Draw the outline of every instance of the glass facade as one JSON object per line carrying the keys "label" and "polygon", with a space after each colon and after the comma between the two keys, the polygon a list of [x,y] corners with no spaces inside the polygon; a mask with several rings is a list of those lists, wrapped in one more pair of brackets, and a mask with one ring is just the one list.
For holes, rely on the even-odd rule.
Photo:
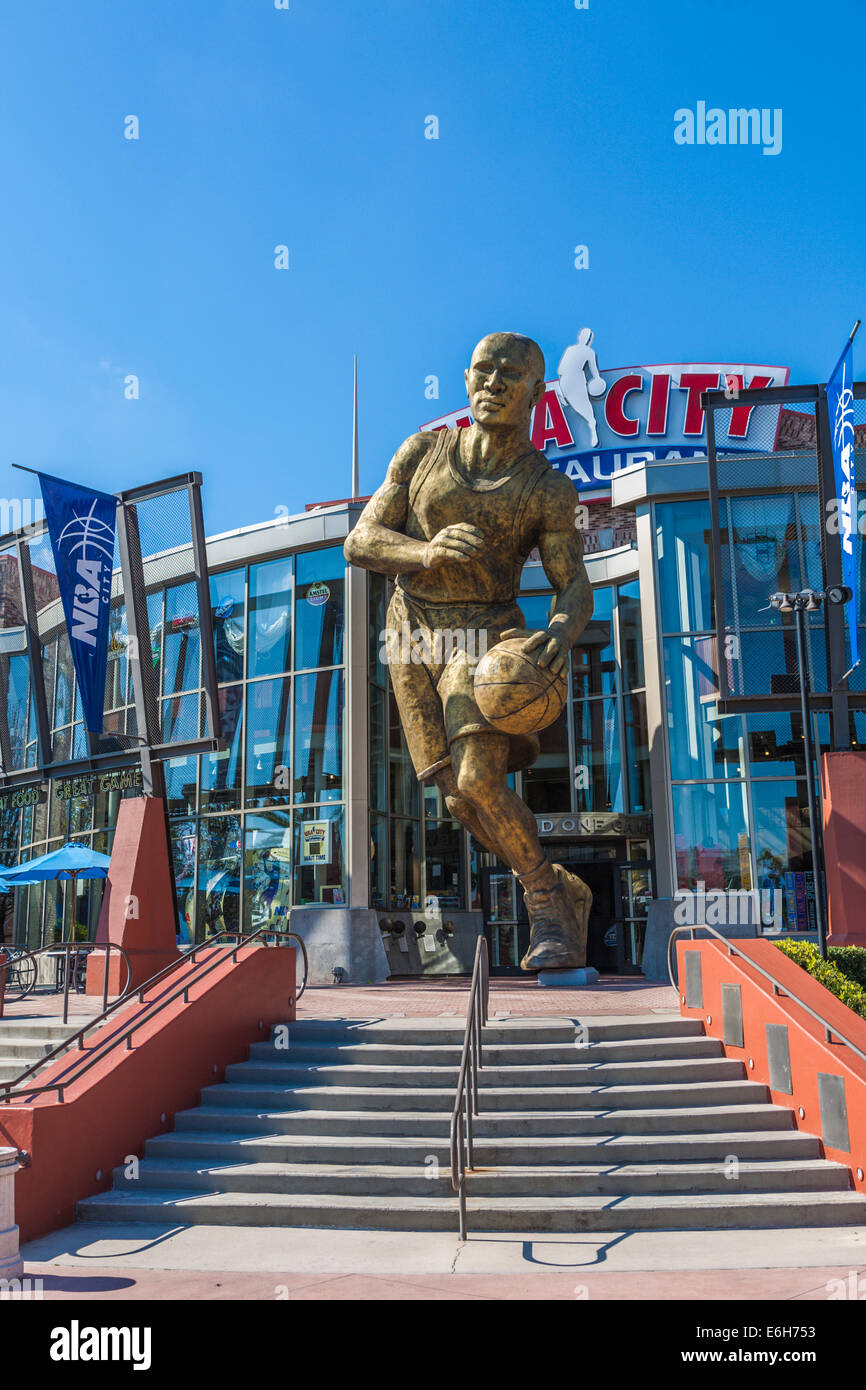
{"label": "glass facade", "polygon": [[[653,517],[664,679],[663,700],[670,784],[676,887],[684,888],[777,890],[774,904],[786,929],[813,928],[814,866],[808,824],[803,728],[799,712],[720,713],[714,610],[710,581],[710,512],[707,500],[654,503]],[[767,605],[770,593],[822,587],[819,510],[815,494],[779,491],[762,496],[720,498],[722,574],[727,631],[724,691],[737,695],[798,694],[796,646],[791,614],[778,614]],[[809,614],[808,668],[813,688],[827,688],[823,612]],[[814,718],[818,745],[829,743],[828,716]]]}
{"label": "glass facade", "polygon": [[[191,942],[227,929],[249,929],[287,913],[291,905],[345,903],[344,655],[345,565],[340,544],[213,573],[210,577],[219,706],[225,751],[170,759],[164,765],[180,941]],[[165,585],[147,596],[149,620],[157,636],[157,681],[165,733],[176,739],[196,739],[204,728],[200,638],[192,584]],[[73,836],[109,853],[120,796],[137,794],[135,789],[64,797],[62,783],[53,781],[45,803],[9,814],[2,828],[4,862],[29,859],[54,848]],[[74,895],[63,885],[17,890],[16,937],[32,946],[94,933],[103,887],[96,881],[78,884]],[[64,632],[44,646],[55,758],[85,756],[86,744],[68,641]],[[114,608],[107,681],[106,730],[125,733],[135,732],[123,604]]]}

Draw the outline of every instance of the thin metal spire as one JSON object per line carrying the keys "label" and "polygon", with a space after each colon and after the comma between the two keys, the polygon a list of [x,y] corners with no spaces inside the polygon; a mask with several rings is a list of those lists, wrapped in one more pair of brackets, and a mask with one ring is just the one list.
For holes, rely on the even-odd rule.
{"label": "thin metal spire", "polygon": [[354,355],[354,362],[353,425],[352,465],[352,499],[357,498],[360,490],[359,484],[358,424],[358,368],[357,355]]}

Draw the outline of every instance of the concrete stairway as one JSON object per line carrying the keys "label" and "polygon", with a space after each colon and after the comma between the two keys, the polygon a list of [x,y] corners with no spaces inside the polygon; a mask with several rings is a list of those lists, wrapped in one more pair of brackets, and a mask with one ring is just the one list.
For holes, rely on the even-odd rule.
{"label": "concrete stairway", "polygon": [[[469,1229],[473,1231],[617,1231],[627,1229],[824,1226],[866,1223],[866,1200],[850,1189],[847,1168],[823,1159],[820,1140],[795,1129],[791,1110],[770,1104],[769,1094],[693,1020],[659,1015],[590,1021],[578,1047],[573,1022],[558,1020],[495,1021],[486,1027],[480,1117],[476,1122],[476,1172],[468,1178]],[[456,1198],[450,1186],[449,1129],[464,1022],[439,1018],[377,1021],[307,1021],[289,1026],[288,1048],[270,1042],[252,1045],[248,1061],[228,1067],[225,1082],[204,1089],[199,1108],[176,1114],[174,1131],[149,1140],[136,1178],[116,1170],[113,1189],[79,1203],[79,1216],[86,1221],[259,1226],[321,1226],[378,1229],[456,1230]]]}
{"label": "concrete stairway", "polygon": [[29,1066],[37,1061],[82,1027],[82,1020],[67,1024],[47,1019],[26,1020],[4,1019],[0,1021],[0,1082],[14,1080]]}

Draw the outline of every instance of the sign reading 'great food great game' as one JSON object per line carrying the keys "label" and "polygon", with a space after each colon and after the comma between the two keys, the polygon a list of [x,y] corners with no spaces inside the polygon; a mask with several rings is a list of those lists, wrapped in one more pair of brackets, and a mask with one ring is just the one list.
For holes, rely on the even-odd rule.
{"label": "sign reading 'great food great game'", "polygon": [[[556,380],[549,381],[533,416],[531,435],[533,446],[545,453],[552,466],[565,473],[582,494],[609,495],[611,478],[621,470],[643,462],[705,457],[705,419],[700,397],[705,390],[724,389],[731,394],[732,410],[717,414],[717,444],[720,450],[762,451],[773,447],[766,420],[756,421],[754,406],[748,405],[748,390],[788,384],[789,368],[783,366],[727,363],[672,363],[599,370],[591,330],[585,327],[562,355]],[[465,408],[430,421],[421,428],[431,430],[472,424],[472,414]]]}

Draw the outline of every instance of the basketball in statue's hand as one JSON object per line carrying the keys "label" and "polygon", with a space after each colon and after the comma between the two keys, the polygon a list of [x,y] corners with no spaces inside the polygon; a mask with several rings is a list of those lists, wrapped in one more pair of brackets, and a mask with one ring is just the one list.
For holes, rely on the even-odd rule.
{"label": "basketball in statue's hand", "polygon": [[523,650],[529,633],[506,638],[488,650],[479,662],[474,675],[475,699],[484,718],[499,731],[511,734],[527,734],[540,731],[554,722],[564,708],[567,696],[567,677],[565,671],[557,675],[537,664],[535,652],[528,654]]}

